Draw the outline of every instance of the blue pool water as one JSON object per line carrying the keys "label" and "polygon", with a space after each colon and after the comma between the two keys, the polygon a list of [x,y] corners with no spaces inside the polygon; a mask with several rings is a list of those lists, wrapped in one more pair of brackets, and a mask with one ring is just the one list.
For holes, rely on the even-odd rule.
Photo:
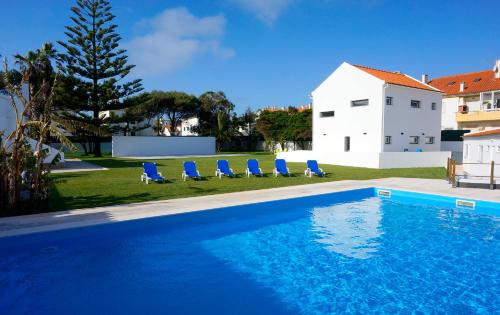
{"label": "blue pool water", "polygon": [[138,314],[267,314],[402,313],[491,314],[497,312],[500,302],[500,204],[477,202],[475,209],[457,208],[454,199],[394,191],[390,197],[377,197],[377,189],[364,189],[339,193],[219,209],[202,212],[0,239],[0,314],[84,314],[95,313]]}

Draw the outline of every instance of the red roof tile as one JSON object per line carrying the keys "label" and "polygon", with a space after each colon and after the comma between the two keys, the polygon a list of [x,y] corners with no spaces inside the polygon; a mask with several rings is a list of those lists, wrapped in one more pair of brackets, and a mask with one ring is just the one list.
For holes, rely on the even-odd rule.
{"label": "red roof tile", "polygon": [[[486,70],[484,71],[448,76],[437,78],[429,82],[429,84],[443,91],[447,95],[459,95],[470,94],[489,91],[500,90],[500,78],[495,78],[495,74],[493,70]],[[460,83],[465,81],[465,87],[463,92],[460,92]]]}
{"label": "red roof tile", "polygon": [[464,137],[474,137],[490,135],[500,135],[500,129],[491,129],[493,130],[489,130],[478,132],[466,134],[465,133]]}
{"label": "red roof tile", "polygon": [[404,86],[420,89],[433,91],[440,92],[439,89],[433,87],[423,83],[411,77],[400,72],[393,72],[371,68],[363,66],[357,65],[352,65],[359,69],[364,71],[386,82],[386,83]]}

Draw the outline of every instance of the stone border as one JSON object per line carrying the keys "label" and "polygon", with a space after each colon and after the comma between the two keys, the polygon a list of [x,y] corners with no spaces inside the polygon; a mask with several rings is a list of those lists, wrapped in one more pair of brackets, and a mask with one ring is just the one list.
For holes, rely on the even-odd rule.
{"label": "stone border", "polygon": [[0,237],[28,234],[38,232],[49,231],[131,220],[212,209],[306,196],[372,187],[376,187],[442,195],[453,197],[476,199],[496,202],[500,202],[500,193],[491,190],[464,188],[453,188],[444,180],[401,178],[385,178],[387,179],[363,180],[353,180],[339,181],[248,191],[185,198],[164,200],[122,205],[72,210],[4,218],[0,218]]}

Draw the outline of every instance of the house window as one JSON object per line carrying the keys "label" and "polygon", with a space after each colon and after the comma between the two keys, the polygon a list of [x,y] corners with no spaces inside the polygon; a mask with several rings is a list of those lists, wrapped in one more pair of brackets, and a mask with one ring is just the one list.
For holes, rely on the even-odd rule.
{"label": "house window", "polygon": [[410,139],[409,143],[412,144],[418,144],[419,142],[419,136],[410,136],[409,139]]}
{"label": "house window", "polygon": [[355,107],[356,106],[367,106],[369,104],[369,100],[367,99],[363,99],[361,100],[357,100],[351,101],[351,106]]}
{"label": "house window", "polygon": [[431,105],[431,110],[436,110],[436,108],[437,104],[433,102]]}
{"label": "house window", "polygon": [[350,150],[350,137],[345,137],[344,140],[344,150],[345,152],[349,152]]}
{"label": "house window", "polygon": [[385,144],[391,144],[391,136],[385,136]]}
{"label": "house window", "polygon": [[386,97],[386,105],[393,105],[393,97]]}
{"label": "house window", "polygon": [[427,144],[434,144],[434,137],[430,136],[428,137],[426,137],[425,142]]}
{"label": "house window", "polygon": [[411,108],[420,108],[420,103],[422,103],[418,100],[411,100]]}
{"label": "house window", "polygon": [[334,117],[335,113],[334,111],[327,111],[323,112],[320,112],[320,116],[321,118],[330,117]]}

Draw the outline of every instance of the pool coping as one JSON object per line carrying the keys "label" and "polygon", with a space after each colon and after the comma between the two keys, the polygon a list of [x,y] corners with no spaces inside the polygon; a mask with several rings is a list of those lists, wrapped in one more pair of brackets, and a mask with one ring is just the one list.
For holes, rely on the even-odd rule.
{"label": "pool coping", "polygon": [[385,179],[362,180],[350,180],[291,186],[267,189],[237,192],[193,197],[154,201],[94,208],[89,208],[4,218],[0,218],[0,238],[5,237],[95,225],[169,215],[207,210],[269,201],[308,196],[358,189],[375,187],[385,189],[391,189],[430,194],[459,198],[464,198],[494,202],[500,202],[500,195],[497,191],[469,188],[452,188],[445,180],[404,178],[383,178]]}

